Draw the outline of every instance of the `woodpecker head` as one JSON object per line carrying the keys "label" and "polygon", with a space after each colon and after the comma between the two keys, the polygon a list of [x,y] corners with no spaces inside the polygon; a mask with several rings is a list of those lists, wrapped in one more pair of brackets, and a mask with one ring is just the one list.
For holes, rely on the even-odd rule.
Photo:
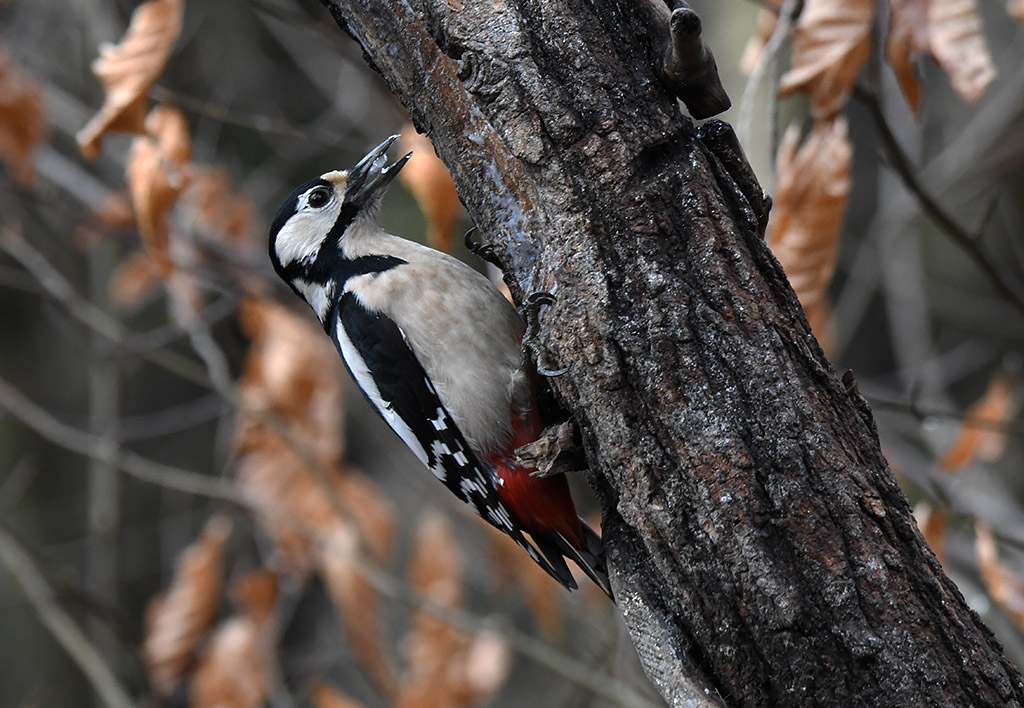
{"label": "woodpecker head", "polygon": [[400,137],[394,134],[372,150],[349,170],[328,172],[297,187],[284,201],[272,222],[269,245],[270,258],[278,274],[302,296],[298,282],[324,282],[338,257],[338,248],[348,227],[359,218],[375,218],[378,205],[387,187],[408,160],[411,152],[387,167],[386,151]]}

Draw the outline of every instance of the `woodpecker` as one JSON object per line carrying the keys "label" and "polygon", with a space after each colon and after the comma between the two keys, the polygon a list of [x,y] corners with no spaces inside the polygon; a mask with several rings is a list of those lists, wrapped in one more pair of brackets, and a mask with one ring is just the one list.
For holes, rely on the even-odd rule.
{"label": "woodpecker", "polygon": [[385,232],[378,223],[379,206],[386,188],[409,159],[411,152],[388,166],[386,153],[398,136],[383,141],[349,170],[328,172],[297,187],[281,204],[270,230],[269,255],[277,274],[313,308],[326,333],[332,338],[348,371],[373,408],[439,481],[483,519],[512,538],[544,570],[569,590],[577,587],[564,559],[570,558],[611,597],[600,536],[579,518],[564,475],[538,479],[529,474],[535,470],[518,463],[514,450],[537,439],[543,429],[535,393],[536,373],[524,363],[522,344],[525,328],[517,311],[481,273],[449,255]]}

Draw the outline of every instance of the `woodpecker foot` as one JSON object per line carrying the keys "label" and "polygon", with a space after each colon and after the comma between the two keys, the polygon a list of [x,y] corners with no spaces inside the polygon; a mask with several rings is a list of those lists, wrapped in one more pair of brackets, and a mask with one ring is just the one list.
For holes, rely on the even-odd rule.
{"label": "woodpecker foot", "polygon": [[494,249],[489,245],[477,242],[472,239],[473,234],[478,231],[478,227],[473,226],[464,234],[464,242],[467,249],[483,260],[495,265],[499,265]]}
{"label": "woodpecker foot", "polygon": [[721,82],[712,52],[701,38],[702,28],[700,19],[696,12],[682,0],[667,0],[671,10],[663,41],[665,45],[662,72],[663,78],[673,93],[683,101],[692,116],[697,119],[703,119],[727,110],[731,102]]}
{"label": "woodpecker foot", "polygon": [[545,428],[536,441],[527,444],[515,450],[517,462],[525,467],[534,468],[530,476],[542,478],[583,470],[586,465],[576,426],[570,420]]}
{"label": "woodpecker foot", "polygon": [[535,292],[527,297],[523,306],[523,312],[526,323],[526,330],[523,337],[524,357],[528,356],[527,352],[532,352],[538,374],[547,377],[557,377],[566,373],[569,368],[556,369],[548,367],[544,359],[544,349],[539,337],[540,327],[540,311],[545,306],[554,305],[555,297],[549,292]]}
{"label": "woodpecker foot", "polygon": [[698,139],[713,153],[730,177],[749,206],[760,235],[764,237],[772,204],[771,198],[762,190],[731,125],[722,120],[709,120],[697,128]]}

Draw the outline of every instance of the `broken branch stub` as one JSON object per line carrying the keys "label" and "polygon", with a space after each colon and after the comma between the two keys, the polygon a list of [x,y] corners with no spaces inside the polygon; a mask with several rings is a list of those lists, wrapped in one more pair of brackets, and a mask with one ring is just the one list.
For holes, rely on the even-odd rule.
{"label": "broken branch stub", "polygon": [[674,95],[681,99],[695,119],[704,119],[723,112],[731,106],[731,102],[721,82],[712,51],[702,39],[702,25],[698,14],[684,2],[674,2],[665,30],[666,46],[664,54],[663,78]]}

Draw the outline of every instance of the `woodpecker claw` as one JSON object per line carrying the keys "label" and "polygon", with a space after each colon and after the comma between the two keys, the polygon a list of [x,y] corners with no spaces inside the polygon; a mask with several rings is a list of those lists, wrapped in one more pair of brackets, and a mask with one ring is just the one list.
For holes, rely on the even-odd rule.
{"label": "woodpecker claw", "polygon": [[540,307],[554,305],[556,301],[554,296],[551,293],[542,291],[532,293],[527,299],[526,302],[527,307],[534,308],[536,313],[539,314]]}
{"label": "woodpecker claw", "polygon": [[559,369],[550,369],[538,365],[536,371],[542,376],[549,378],[556,378],[561,376],[568,372],[568,367],[564,367]]}
{"label": "woodpecker claw", "polygon": [[493,248],[489,245],[473,241],[471,237],[474,233],[478,231],[478,227],[473,226],[464,234],[464,243],[467,249],[483,260],[493,264],[498,265],[496,254]]}
{"label": "woodpecker claw", "polygon": [[528,351],[533,353],[537,373],[543,376],[551,378],[560,376],[568,372],[568,367],[559,369],[550,368],[543,360],[544,356],[544,348],[539,338],[540,323],[539,319],[541,309],[545,306],[549,306],[555,304],[555,297],[549,292],[535,292],[527,297],[523,306],[524,317],[526,321],[526,330],[523,336],[524,358],[528,358]]}

